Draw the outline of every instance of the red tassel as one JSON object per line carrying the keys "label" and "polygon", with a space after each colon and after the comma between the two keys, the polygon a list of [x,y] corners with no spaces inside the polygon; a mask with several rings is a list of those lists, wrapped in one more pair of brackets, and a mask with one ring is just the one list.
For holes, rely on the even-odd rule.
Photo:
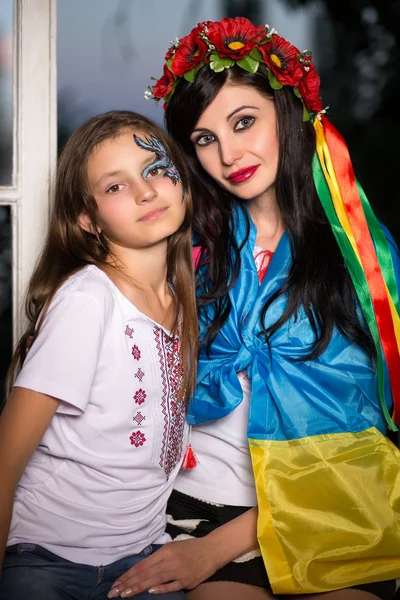
{"label": "red tassel", "polygon": [[193,450],[192,445],[193,444],[189,443],[183,460],[182,467],[183,470],[190,470],[196,467],[198,463],[198,460]]}

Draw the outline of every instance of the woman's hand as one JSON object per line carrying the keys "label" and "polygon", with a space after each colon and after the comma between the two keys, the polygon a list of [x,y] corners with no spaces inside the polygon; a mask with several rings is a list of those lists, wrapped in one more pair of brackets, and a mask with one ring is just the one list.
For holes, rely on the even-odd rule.
{"label": "woman's hand", "polygon": [[226,564],[245,553],[258,548],[256,531],[258,510],[256,506],[225,524],[220,526],[203,538],[172,542],[165,545],[153,554],[130,569],[113,584],[107,598],[127,598],[148,590],[155,594],[178,591],[182,589],[194,589]]}
{"label": "woman's hand", "polygon": [[219,567],[217,557],[213,556],[213,544],[206,537],[202,538],[167,543],[153,554],[146,558],[130,569],[113,584],[107,598],[127,598],[148,590],[155,594],[172,592],[184,589],[193,589],[213,574]]}

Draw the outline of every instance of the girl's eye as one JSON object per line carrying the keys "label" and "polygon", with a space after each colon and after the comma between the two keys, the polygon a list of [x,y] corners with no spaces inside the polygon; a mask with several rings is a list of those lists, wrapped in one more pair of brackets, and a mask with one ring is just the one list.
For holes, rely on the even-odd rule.
{"label": "girl's eye", "polygon": [[120,191],[123,187],[123,185],[121,184],[115,184],[111,186],[106,190],[107,195],[108,194],[114,194]]}
{"label": "girl's eye", "polygon": [[253,117],[248,116],[241,118],[237,123],[235,127],[235,131],[240,130],[246,129],[250,127],[251,127],[255,120],[255,118]]}
{"label": "girl's eye", "polygon": [[151,168],[146,174],[146,177],[155,177],[159,175],[164,173],[166,169],[165,167],[153,167],[155,168]]}
{"label": "girl's eye", "polygon": [[212,143],[215,139],[215,137],[211,134],[205,134],[197,139],[196,144],[196,145],[201,146],[206,146]]}

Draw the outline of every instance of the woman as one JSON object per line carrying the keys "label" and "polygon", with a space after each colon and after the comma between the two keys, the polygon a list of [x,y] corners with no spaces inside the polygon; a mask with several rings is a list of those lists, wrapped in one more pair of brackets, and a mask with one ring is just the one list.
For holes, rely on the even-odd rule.
{"label": "woman", "polygon": [[400,572],[400,454],[385,436],[387,426],[394,428],[393,404],[399,412],[399,306],[397,289],[400,275],[399,251],[388,231],[380,226],[354,176],[345,143],[324,115],[319,94],[319,80],[309,52],[301,52],[267,27],[256,27],[244,18],[202,23],[168,50],[163,75],[151,90],[154,97],[165,101],[167,129],[189,160],[194,182],[196,250],[201,347],[196,393],[189,406],[193,447],[199,460],[196,467],[179,475],[168,508],[171,535],[181,542],[168,545],[125,575],[113,588],[128,597],[146,585],[155,592],[199,586],[187,595],[193,600],[205,598],[270,598],[291,593],[310,598],[391,598]]}

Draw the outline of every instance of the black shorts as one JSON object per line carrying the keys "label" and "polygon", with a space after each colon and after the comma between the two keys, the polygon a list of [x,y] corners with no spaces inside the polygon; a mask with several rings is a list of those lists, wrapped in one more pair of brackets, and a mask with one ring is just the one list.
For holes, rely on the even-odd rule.
{"label": "black shorts", "polygon": [[[251,507],[230,506],[210,503],[199,500],[175,490],[172,493],[167,506],[167,531],[173,539],[186,539],[190,537],[198,538],[203,537],[217,528],[246,512]],[[266,570],[261,556],[249,557],[244,556],[239,562],[235,561],[228,564],[220,569],[206,581],[229,581],[262,587],[271,590]],[[391,600],[396,590],[396,581],[387,581],[354,586],[354,588],[370,592],[383,600]],[[181,521],[177,525],[175,521]],[[293,600],[296,596],[290,596]]]}

